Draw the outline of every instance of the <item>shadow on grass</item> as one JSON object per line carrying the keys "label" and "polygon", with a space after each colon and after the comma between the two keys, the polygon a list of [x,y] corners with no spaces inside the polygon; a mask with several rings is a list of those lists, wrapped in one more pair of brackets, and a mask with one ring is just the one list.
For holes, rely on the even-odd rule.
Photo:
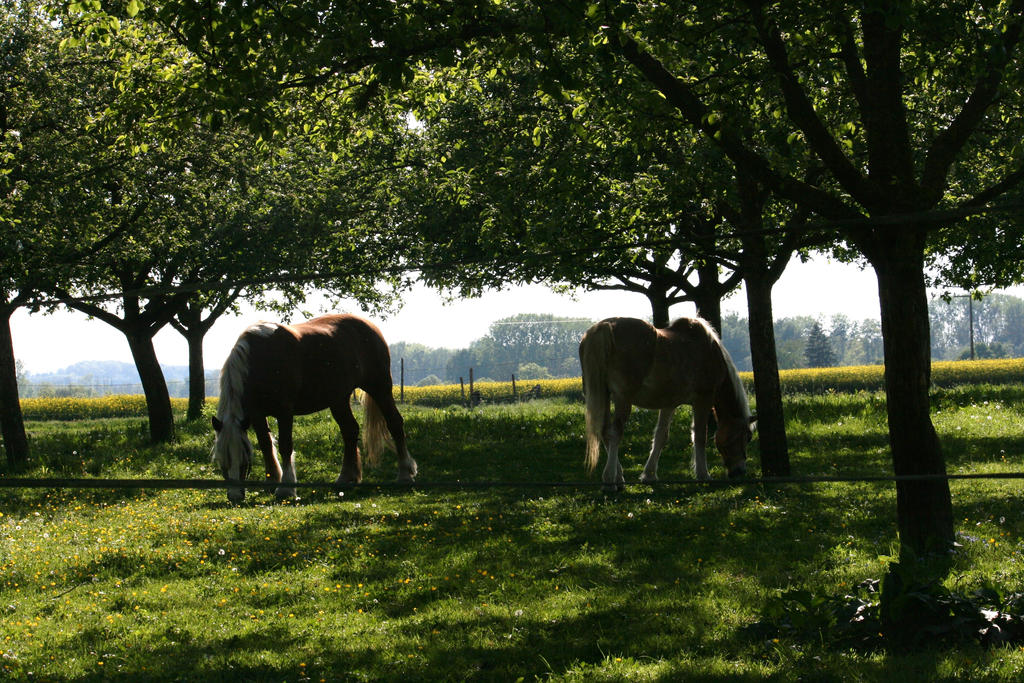
{"label": "shadow on grass", "polygon": [[[593,490],[382,491],[362,487],[339,499],[333,491],[303,491],[303,503],[262,510],[271,496],[249,494],[258,505],[229,507],[214,493],[195,508],[207,514],[192,527],[150,530],[138,547],[69,565],[73,580],[119,581],[136,588],[164,581],[196,581],[195,592],[125,635],[94,628],[66,629],[61,651],[94,652],[100,644],[115,654],[102,670],[79,680],[319,680],[479,678],[500,680],[585,675],[600,669],[613,680],[617,658],[640,662],[654,679],[734,680],[759,670],[797,672],[811,678],[846,670],[843,664],[821,675],[811,656],[780,654],[775,644],[753,640],[743,631],[772,591],[811,582],[837,590],[834,584],[867,577],[853,576],[848,563],[888,553],[895,541],[895,506],[891,487],[858,484],[845,486],[740,487],[716,490],[633,486],[614,498]],[[569,481],[582,478],[582,415],[576,407],[540,414],[495,408],[482,411],[412,411],[406,422],[423,480]],[[174,447],[150,448],[136,430],[95,433],[82,461],[102,472],[123,467],[128,452],[139,471],[185,472],[209,457],[206,428],[189,427]],[[341,460],[336,428],[310,417],[298,439],[300,480],[333,479]],[[884,433],[839,434],[823,445],[795,435],[792,445],[810,465],[814,448],[843,453],[841,467],[874,472],[878,457],[859,455],[886,444]],[[688,412],[680,410],[663,462],[662,477],[689,476]],[[635,480],[646,456],[655,415],[637,412],[627,432],[627,476]],[[154,550],[184,539],[211,558],[203,567],[162,559]],[[10,502],[20,511],[73,502],[68,494],[14,493]],[[74,502],[100,505],[171,493],[89,491],[76,494]],[[47,466],[80,467],[61,460],[76,442],[50,437]],[[248,614],[270,609],[294,610],[301,623],[253,619]],[[249,587],[218,609],[212,601],[224,584]],[[393,455],[378,469],[365,472],[366,480],[394,478]],[[933,656],[914,659],[923,677],[935,673]],[[885,659],[862,665],[880,675],[892,670]],[[212,523],[223,511],[244,519],[239,523]],[[743,661],[743,671],[726,673],[724,662]],[[201,616],[180,621],[177,612]],[[706,663],[723,661],[721,672]],[[361,584],[366,590],[339,590]]]}
{"label": "shadow on grass", "polygon": [[[202,587],[153,625],[143,622],[104,665],[102,680],[209,680],[214,677],[245,680],[470,679],[512,680],[611,669],[621,657],[656,667],[662,681],[698,672],[703,680],[736,680],[736,674],[714,674],[705,661],[767,658],[769,647],[747,640],[741,629],[766,593],[812,571],[825,572],[837,560],[831,553],[860,528],[842,528],[834,499],[808,492],[796,511],[786,493],[772,494],[769,508],[761,505],[766,493],[753,488],[697,494],[663,490],[614,497],[576,492],[534,497],[506,491],[437,496],[388,494],[364,498],[359,504],[313,504],[301,510],[281,510],[273,529],[254,525],[197,528],[191,540],[236,554],[234,579],[244,586],[271,585],[250,596],[243,592],[219,609],[211,605],[216,592]],[[135,589],[150,581],[188,578],[194,570],[179,573],[168,567],[138,569],[152,561],[134,555],[109,570]],[[109,631],[87,629],[59,644],[67,652],[111,650]],[[274,610],[296,613],[301,625],[248,619],[246,614]],[[365,591],[326,592],[325,587],[363,584]],[[174,612],[206,615],[198,621],[178,622]],[[171,542],[173,533],[149,539],[154,548]],[[817,529],[799,529],[812,512]],[[323,579],[309,576],[311,566],[324,568]],[[130,602],[111,606],[129,612]]]}

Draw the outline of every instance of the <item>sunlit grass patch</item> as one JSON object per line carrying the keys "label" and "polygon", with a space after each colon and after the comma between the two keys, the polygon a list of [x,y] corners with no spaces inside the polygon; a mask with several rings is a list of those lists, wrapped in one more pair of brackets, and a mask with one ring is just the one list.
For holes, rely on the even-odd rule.
{"label": "sunlit grass patch", "polygon": [[[897,547],[894,492],[890,484],[862,483],[763,487],[631,486],[612,498],[593,488],[531,486],[470,489],[376,489],[372,483],[394,479],[394,456],[387,455],[381,467],[364,472],[368,486],[344,492],[301,489],[301,501],[278,505],[270,494],[251,492],[245,505],[229,506],[222,491],[0,490],[0,676],[15,680],[353,680],[648,680],[800,678],[931,680],[941,678],[1012,680],[1024,666],[1024,652],[1011,647],[899,655],[837,651],[806,640],[756,638],[748,631],[771,596],[796,587],[841,596],[866,578],[881,576]],[[569,482],[588,479],[582,468],[582,409],[572,401],[549,399],[540,402],[451,409],[402,406],[422,480]],[[36,475],[217,478],[208,460],[212,437],[207,424],[181,424],[174,445],[151,447],[138,419],[32,426]],[[884,395],[866,393],[786,397],[792,462],[797,473],[888,474]],[[952,481],[958,547],[946,584],[963,593],[993,582],[1015,591],[1024,585],[1024,519],[1020,514],[1018,481]],[[1021,403],[1008,388],[936,391],[934,418],[953,472],[1015,471],[1021,464]],[[341,446],[333,420],[324,415],[299,419],[296,438],[300,479],[333,480],[341,464]],[[627,430],[624,462],[628,481],[635,482],[649,450],[654,414],[637,410]],[[689,410],[680,410],[662,464],[664,478],[690,480]]]}

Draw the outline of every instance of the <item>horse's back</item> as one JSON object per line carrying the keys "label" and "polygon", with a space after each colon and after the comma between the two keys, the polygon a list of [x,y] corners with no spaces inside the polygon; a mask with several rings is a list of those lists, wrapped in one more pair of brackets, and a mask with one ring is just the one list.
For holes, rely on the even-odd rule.
{"label": "horse's back", "polygon": [[[641,407],[660,409],[694,401],[697,396],[710,394],[723,377],[724,365],[720,353],[716,352],[717,339],[706,323],[698,319],[680,318],[664,329],[660,329],[643,320],[632,318],[609,318],[591,327],[596,332],[602,326],[610,333],[613,351],[607,359],[608,384],[613,397],[617,396]],[[586,334],[581,346],[587,343]]]}
{"label": "horse's back", "polygon": [[251,371],[249,391],[251,398],[265,408],[259,412],[271,415],[282,413],[305,414],[322,410],[341,400],[346,400],[356,386],[364,386],[371,381],[391,383],[389,349],[378,328],[369,321],[354,315],[331,314],[293,325],[275,324],[269,334],[265,329],[250,339]]}
{"label": "horse's back", "polygon": [[645,321],[636,318],[616,317],[603,320],[588,328],[580,343],[580,355],[584,370],[584,381],[586,385],[588,367],[595,371],[599,365],[606,380],[608,389],[613,396],[631,395],[637,391],[653,360],[657,337],[655,328]]}
{"label": "horse's back", "polygon": [[363,359],[390,360],[388,347],[378,327],[368,320],[351,314],[330,314],[317,317],[305,322],[287,327],[294,333],[304,354],[317,363],[321,360],[336,361],[339,356]]}
{"label": "horse's back", "polygon": [[611,326],[614,349],[614,359],[613,372],[620,375],[623,380],[631,381],[647,374],[654,359],[657,343],[657,328],[642,319],[620,317],[606,320]]}
{"label": "horse's back", "polygon": [[390,383],[390,352],[381,332],[372,322],[358,316],[347,314],[333,314],[318,317],[292,327],[298,334],[304,372],[308,384],[350,384],[352,388],[365,385],[368,381],[379,381],[383,373]]}
{"label": "horse's back", "polygon": [[669,382],[680,387],[686,386],[688,393],[706,395],[713,394],[726,375],[727,370],[717,336],[711,327],[705,321],[695,318],[679,318],[663,330],[659,330],[659,353],[657,354],[655,372]]}

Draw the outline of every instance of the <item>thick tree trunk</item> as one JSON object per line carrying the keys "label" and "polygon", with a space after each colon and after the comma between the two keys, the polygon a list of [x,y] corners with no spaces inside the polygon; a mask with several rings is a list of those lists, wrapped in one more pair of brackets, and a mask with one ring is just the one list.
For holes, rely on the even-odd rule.
{"label": "thick tree trunk", "polygon": [[697,315],[707,321],[714,329],[716,333],[721,334],[721,296],[715,288],[708,287],[707,290],[715,290],[704,293],[705,288],[700,288],[700,291],[695,298],[695,303]]}
{"label": "thick tree trunk", "polygon": [[190,330],[186,337],[189,353],[189,399],[186,420],[193,421],[199,419],[202,415],[206,394],[206,385],[203,348],[203,341],[205,334],[205,330]]}
{"label": "thick tree trunk", "polygon": [[216,320],[226,311],[239,296],[239,291],[235,289],[211,307],[207,319],[203,319],[203,304],[196,301],[189,302],[176,315],[171,324],[186,340],[189,350],[189,399],[187,420],[192,421],[201,417],[206,397],[206,382],[203,349],[203,340]]}
{"label": "thick tree trunk", "polygon": [[647,291],[646,295],[651,305],[652,311],[652,324],[659,329],[668,327],[670,322],[669,315],[669,304],[664,291],[659,291],[652,288]]}
{"label": "thick tree trunk", "polygon": [[10,323],[10,319],[13,309],[4,308],[0,314],[0,426],[8,464],[13,469],[21,469],[28,463],[28,444],[20,402],[16,367]]}
{"label": "thick tree trunk", "polygon": [[[940,444],[930,418],[929,392],[931,363],[926,284],[924,278],[923,238],[915,239],[908,229],[907,234],[886,241],[877,249],[869,251],[868,255],[878,279],[883,339],[889,435],[895,475],[946,475],[946,469]],[[951,496],[947,479],[897,482],[897,518],[902,547],[920,556],[932,552],[948,550],[954,541]]]}
{"label": "thick tree trunk", "polygon": [[173,416],[168,389],[153,346],[152,337],[145,334],[137,334],[126,333],[132,355],[141,380],[146,399],[151,439],[155,443],[169,442],[173,437]]}
{"label": "thick tree trunk", "polygon": [[766,275],[758,272],[750,272],[745,279],[748,308],[748,322],[758,421],[757,428],[763,476],[787,476],[791,473],[776,350],[771,294],[773,284]]}

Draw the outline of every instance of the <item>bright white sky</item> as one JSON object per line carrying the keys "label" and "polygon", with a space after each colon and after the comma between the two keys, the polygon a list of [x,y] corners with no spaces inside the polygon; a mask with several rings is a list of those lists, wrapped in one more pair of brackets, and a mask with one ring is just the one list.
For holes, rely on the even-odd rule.
{"label": "bright white sky", "polygon": [[[449,303],[433,291],[418,287],[407,295],[402,310],[386,319],[375,319],[389,343],[404,341],[435,347],[462,348],[486,334],[493,321],[521,313],[553,314],[562,317],[598,319],[619,315],[648,318],[651,312],[647,300],[640,295],[620,292],[582,292],[574,297],[556,294],[544,286],[534,285],[491,292],[478,299],[460,300]],[[15,355],[29,373],[51,372],[85,360],[133,361],[123,334],[102,322],[72,311],[48,315],[17,311],[11,321]],[[819,259],[806,264],[792,262],[774,289],[773,308],[776,319],[802,315],[830,317],[839,312],[856,321],[879,317],[877,286],[873,271]],[[206,367],[219,369],[238,336],[249,324],[266,318],[266,313],[252,312],[247,315],[221,318],[207,335],[204,346]],[[187,349],[184,339],[168,326],[156,336],[156,347],[160,362],[166,365],[187,365]],[[746,315],[745,295],[741,291],[723,303],[725,311]],[[693,304],[681,304],[672,308],[671,317],[694,315]],[[347,312],[359,313],[358,307],[353,303]],[[1016,288],[1015,295],[1024,297],[1024,288]]]}

